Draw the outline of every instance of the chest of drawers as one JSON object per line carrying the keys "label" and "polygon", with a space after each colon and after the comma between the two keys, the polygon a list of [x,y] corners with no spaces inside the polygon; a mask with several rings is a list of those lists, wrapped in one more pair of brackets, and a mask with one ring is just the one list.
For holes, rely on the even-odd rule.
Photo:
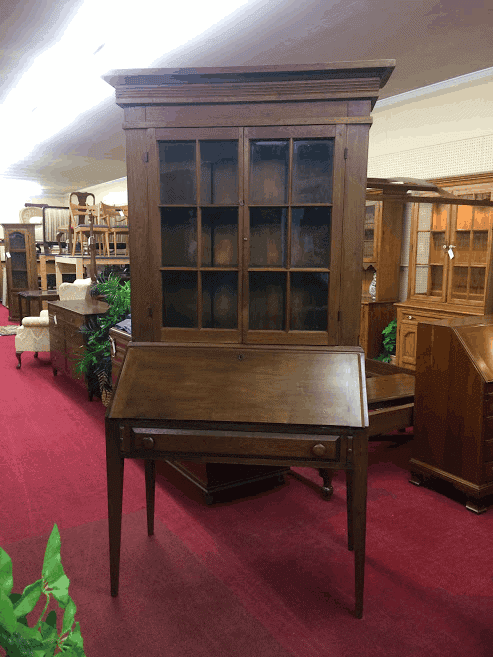
{"label": "chest of drawers", "polygon": [[53,372],[55,376],[59,371],[77,381],[84,382],[84,377],[75,371],[78,360],[84,353],[84,337],[80,329],[87,322],[88,318],[97,316],[106,312],[108,306],[105,302],[78,300],[56,301],[48,303],[50,339],[50,349]]}

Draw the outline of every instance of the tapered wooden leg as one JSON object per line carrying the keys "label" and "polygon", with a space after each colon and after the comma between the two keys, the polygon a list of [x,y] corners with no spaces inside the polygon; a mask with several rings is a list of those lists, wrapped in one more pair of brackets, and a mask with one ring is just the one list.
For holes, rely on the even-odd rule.
{"label": "tapered wooden leg", "polygon": [[154,521],[155,499],[155,461],[152,459],[145,459],[145,472],[146,494],[147,520],[148,535],[151,536],[154,534]]}
{"label": "tapered wooden leg", "polygon": [[350,470],[346,470],[346,478],[347,500],[347,522],[348,544],[348,550],[352,551],[354,549],[353,534],[353,472]]}
{"label": "tapered wooden leg", "polygon": [[34,358],[38,358],[38,352],[34,352]]}
{"label": "tapered wooden leg", "polygon": [[106,450],[107,472],[108,515],[109,525],[109,545],[110,567],[111,596],[118,595],[121,536],[122,504],[124,469],[124,460],[121,456],[119,448],[119,428],[117,424],[107,420],[106,425]]}
{"label": "tapered wooden leg", "polygon": [[333,489],[332,482],[335,472],[336,471],[328,468],[319,468],[319,473],[323,480],[323,486],[321,489],[321,495],[323,499],[328,500],[330,499],[333,493]]}
{"label": "tapered wooden leg", "polygon": [[353,463],[352,502],[352,517],[354,548],[355,570],[355,617],[361,619],[363,614],[363,604],[364,582],[366,526],[367,477],[368,449],[367,437],[363,436],[353,438]]}
{"label": "tapered wooden leg", "polygon": [[16,352],[16,356],[18,361],[18,364],[16,366],[17,369],[20,369],[21,367],[21,358],[22,352]]}

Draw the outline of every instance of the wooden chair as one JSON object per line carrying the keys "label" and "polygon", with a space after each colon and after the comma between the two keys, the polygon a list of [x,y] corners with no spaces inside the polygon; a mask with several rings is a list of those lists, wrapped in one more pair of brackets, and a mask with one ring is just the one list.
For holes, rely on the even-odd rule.
{"label": "wooden chair", "polygon": [[[110,226],[109,232],[112,237],[114,248],[114,255],[117,256],[117,235],[129,236],[128,215],[128,205],[124,206],[111,206],[102,202],[100,203],[101,219]],[[128,237],[126,243],[125,255],[128,255]]]}
{"label": "wooden chair", "polygon": [[101,223],[100,218],[100,207],[96,205],[81,205],[70,203],[69,204],[71,220],[71,226],[73,226],[73,232],[72,255],[75,255],[77,243],[80,243],[81,255],[84,250],[84,237],[87,241],[92,231],[94,238],[101,237],[103,241],[100,243],[104,255],[110,257],[109,238],[110,229],[108,224]]}
{"label": "wooden chair", "polygon": [[[74,232],[73,234],[74,226],[72,216],[70,213],[69,225],[65,226],[59,226],[56,234],[56,238],[60,254],[62,251],[62,241],[68,242],[67,251],[68,253],[72,253],[73,249],[73,242]],[[71,204],[74,196],[77,198],[77,205],[82,205],[87,204],[88,198],[91,197],[93,206],[95,203],[95,197],[93,193],[75,191],[77,192],[71,192],[69,196],[69,205]],[[63,236],[67,239],[62,240]]]}

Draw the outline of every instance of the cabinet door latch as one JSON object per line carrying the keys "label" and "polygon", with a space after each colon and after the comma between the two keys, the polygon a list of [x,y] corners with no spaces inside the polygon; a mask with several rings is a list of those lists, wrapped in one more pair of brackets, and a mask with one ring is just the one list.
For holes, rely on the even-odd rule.
{"label": "cabinet door latch", "polygon": [[347,160],[348,158],[348,149],[346,146],[344,149],[344,159]]}
{"label": "cabinet door latch", "polygon": [[142,159],[143,163],[148,163],[149,161],[149,154],[150,153],[146,152],[142,154]]}
{"label": "cabinet door latch", "polygon": [[149,306],[148,309],[148,316],[152,318],[153,316],[153,310],[152,306]]}

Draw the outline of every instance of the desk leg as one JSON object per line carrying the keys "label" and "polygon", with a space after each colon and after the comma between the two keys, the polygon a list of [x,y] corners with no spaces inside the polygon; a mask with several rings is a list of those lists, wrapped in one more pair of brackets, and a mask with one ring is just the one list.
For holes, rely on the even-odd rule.
{"label": "desk leg", "polygon": [[154,534],[154,521],[155,499],[155,460],[151,459],[145,459],[145,472],[146,494],[147,522],[148,535],[151,536]]}
{"label": "desk leg", "polygon": [[355,573],[355,614],[356,618],[362,618],[363,610],[364,577],[365,559],[366,515],[367,487],[368,442],[366,436],[353,438],[353,470],[352,493],[352,521],[354,545]]}
{"label": "desk leg", "polygon": [[106,450],[107,472],[108,515],[109,525],[109,545],[110,567],[111,596],[118,595],[121,538],[122,504],[124,468],[124,458],[121,457],[119,447],[119,428],[117,423],[106,422]]}
{"label": "desk leg", "polygon": [[354,550],[353,527],[353,507],[352,509],[353,501],[353,474],[352,470],[346,470],[346,478],[347,500],[347,522],[348,544],[348,550],[352,551]]}

